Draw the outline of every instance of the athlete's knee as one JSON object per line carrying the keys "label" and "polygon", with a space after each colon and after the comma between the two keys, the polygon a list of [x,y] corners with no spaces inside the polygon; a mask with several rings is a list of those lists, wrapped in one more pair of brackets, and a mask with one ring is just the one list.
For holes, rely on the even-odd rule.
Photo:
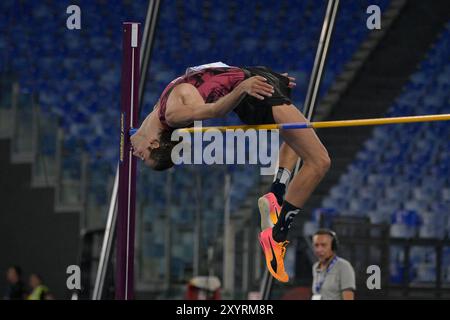
{"label": "athlete's knee", "polygon": [[328,152],[325,151],[323,155],[321,157],[319,161],[320,170],[325,174],[328,172],[331,166],[331,159],[328,153]]}
{"label": "athlete's knee", "polygon": [[329,170],[331,166],[331,159],[328,153],[329,152],[324,151],[317,154],[316,154],[312,157],[308,159],[304,160],[305,164],[309,165],[318,176],[323,177]]}

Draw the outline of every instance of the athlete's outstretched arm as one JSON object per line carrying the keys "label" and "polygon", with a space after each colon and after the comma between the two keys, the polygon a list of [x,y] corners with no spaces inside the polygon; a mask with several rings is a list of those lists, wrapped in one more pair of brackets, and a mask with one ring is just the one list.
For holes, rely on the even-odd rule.
{"label": "athlete's outstretched arm", "polygon": [[169,97],[167,104],[166,115],[166,120],[170,126],[177,127],[182,127],[191,123],[197,120],[203,120],[213,118],[223,117],[237,106],[244,94],[248,94],[257,98],[263,100],[265,96],[271,96],[273,92],[273,87],[265,81],[267,80],[260,76],[255,76],[244,80],[229,93],[213,103],[205,103],[203,99],[196,88],[189,84],[181,84],[177,86]]}

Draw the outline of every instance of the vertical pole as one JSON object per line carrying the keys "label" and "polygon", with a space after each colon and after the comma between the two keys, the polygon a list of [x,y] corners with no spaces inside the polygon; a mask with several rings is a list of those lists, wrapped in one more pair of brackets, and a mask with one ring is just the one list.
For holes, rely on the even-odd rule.
{"label": "vertical pole", "polygon": [[[18,82],[14,82],[12,85],[12,89],[11,114],[11,118],[10,116],[11,121],[11,125],[10,136],[11,138],[19,136],[18,135],[18,116],[19,112],[18,107],[19,102],[20,86]],[[16,152],[16,147],[17,139],[11,139],[11,157],[14,152]]]}
{"label": "vertical pole", "polygon": [[104,236],[97,273],[95,281],[94,289],[93,293],[92,300],[99,300],[101,299],[104,286],[107,269],[107,265],[109,264],[111,253],[113,247],[114,231],[116,227],[117,217],[117,199],[116,195],[118,194],[118,179],[119,175],[118,172],[119,168],[117,166],[113,187],[112,194],[110,202],[106,227],[104,232]]}
{"label": "vertical pole", "polygon": [[172,274],[171,276],[172,262],[172,220],[171,216],[172,206],[172,186],[173,170],[168,170],[167,175],[167,183],[165,191],[166,195],[166,205],[165,228],[165,268],[164,283],[164,287],[167,293],[171,292],[170,291],[171,283]]}
{"label": "vertical pole", "polygon": [[321,82],[328,51],[332,33],[335,24],[335,20],[339,4],[339,0],[329,0],[328,3],[325,18],[323,24],[315,59],[309,83],[304,105],[304,113],[308,120],[312,121],[316,104],[316,102]]}
{"label": "vertical pole", "polygon": [[[339,0],[328,0],[327,8],[317,49],[312,72],[309,80],[309,84],[303,112],[306,118],[310,121],[312,121],[314,114],[315,105],[322,78],[322,74],[326,59],[337,12],[339,3]],[[266,269],[263,279],[260,293],[263,300],[269,300],[273,280]],[[297,161],[292,178],[297,174],[301,167],[302,163],[300,157]]]}
{"label": "vertical pole", "polygon": [[142,110],[142,106],[144,102],[145,88],[147,82],[150,65],[150,59],[153,46],[154,42],[154,37],[157,24],[158,23],[159,9],[161,2],[160,0],[150,0],[148,6],[146,18],[146,22],[144,28],[142,36],[143,41],[141,53],[140,69],[142,70],[142,73],[139,85],[139,108],[138,115],[140,116]]}
{"label": "vertical pole", "polygon": [[194,245],[193,260],[193,276],[199,276],[201,272],[201,265],[200,259],[201,261],[202,243],[202,207],[201,190],[202,186],[201,175],[198,169],[195,172],[195,217],[194,234],[193,241]]}
{"label": "vertical pole", "polygon": [[225,174],[224,189],[224,196],[225,200],[224,211],[224,230],[223,257],[223,276],[222,274],[223,282],[224,294],[226,294],[228,298],[232,297],[234,292],[234,248],[234,229],[233,222],[231,218],[230,202],[231,190],[231,177],[230,173],[226,172]]}
{"label": "vertical pole", "polygon": [[[318,46],[312,71],[304,104],[304,108],[303,112],[306,118],[310,121],[313,119],[317,98],[322,78],[323,71],[328,51],[330,41],[335,23],[335,19],[339,4],[339,0],[329,0],[328,3],[325,19],[323,24]],[[300,157],[297,161],[292,178],[300,169],[302,164]]]}
{"label": "vertical pole", "polygon": [[[99,265],[95,282],[93,300],[100,300],[102,296],[103,287],[107,270],[107,266],[110,264],[112,243],[115,236],[115,226],[117,222],[118,174],[119,164],[117,167],[110,204],[108,211],[108,220],[104,236],[102,247],[102,254],[100,258],[101,263]],[[142,48],[150,48],[147,50],[141,50],[140,55],[144,59],[140,59],[140,70],[143,70],[142,77],[140,77],[140,82],[145,83],[146,76],[148,73],[149,63],[144,61],[151,55],[151,49],[153,44],[156,26],[156,22],[159,12],[160,0],[155,0],[150,2],[147,8],[147,13],[142,41],[143,41]],[[144,93],[143,86],[139,93],[139,102],[144,100],[143,97]]]}
{"label": "vertical pole", "polygon": [[125,300],[133,299],[134,283],[134,258],[135,224],[136,170],[136,159],[132,154],[129,130],[138,126],[138,94],[140,71],[139,65],[140,57],[140,24],[127,22],[123,24],[123,56],[121,86],[120,143],[119,178],[118,211],[117,236],[117,257],[116,280],[116,299]]}
{"label": "vertical pole", "polygon": [[249,269],[250,261],[250,229],[249,225],[244,226],[243,235],[243,240],[242,244],[243,248],[242,259],[243,260],[242,267],[242,290],[245,300],[248,294],[249,283],[249,279],[250,267]]}

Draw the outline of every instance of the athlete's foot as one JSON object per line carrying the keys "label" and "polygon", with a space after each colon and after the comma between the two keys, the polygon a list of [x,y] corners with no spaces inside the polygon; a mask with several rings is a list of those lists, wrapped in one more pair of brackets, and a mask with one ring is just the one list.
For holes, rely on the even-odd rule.
{"label": "athlete's foot", "polygon": [[286,249],[286,247],[289,242],[287,241],[281,242],[277,242],[273,239],[272,234],[272,228],[267,228],[259,234],[259,240],[263,250],[265,257],[266,264],[269,271],[274,278],[281,282],[289,282],[289,277],[285,270],[284,265],[284,260]]}
{"label": "athlete's foot", "polygon": [[263,231],[274,226],[278,220],[278,217],[281,211],[281,207],[280,207],[274,194],[271,192],[266,194],[258,199],[258,204],[259,210],[261,217],[261,231]]}

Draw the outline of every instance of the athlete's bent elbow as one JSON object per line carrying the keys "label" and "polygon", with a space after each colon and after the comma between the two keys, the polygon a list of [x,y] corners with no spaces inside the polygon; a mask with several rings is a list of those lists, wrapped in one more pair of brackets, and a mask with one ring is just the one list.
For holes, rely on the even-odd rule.
{"label": "athlete's bent elbow", "polygon": [[226,116],[227,112],[226,110],[222,108],[218,108],[217,105],[215,105],[211,107],[212,118],[220,118]]}

